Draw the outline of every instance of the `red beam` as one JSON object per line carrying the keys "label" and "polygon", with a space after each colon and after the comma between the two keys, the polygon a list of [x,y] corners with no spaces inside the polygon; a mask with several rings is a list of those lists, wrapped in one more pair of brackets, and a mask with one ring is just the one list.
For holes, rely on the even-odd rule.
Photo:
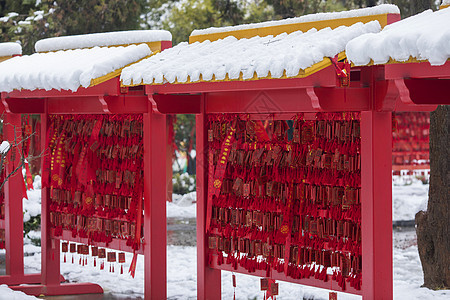
{"label": "red beam", "polygon": [[[80,96],[71,98],[63,97],[53,97],[47,98],[48,106],[48,110],[50,114],[97,114],[110,113],[114,114],[137,113],[143,113],[147,112],[147,104],[148,100],[146,96],[106,96],[102,97],[96,96]],[[106,106],[107,111],[104,110]]]}
{"label": "red beam", "polygon": [[157,109],[160,113],[167,114],[196,114],[200,113],[200,101],[201,95],[199,94],[194,95],[184,94],[153,94],[151,96],[157,104]]}
{"label": "red beam", "polygon": [[[95,245],[99,247],[102,247],[112,249],[119,251],[129,252],[133,252],[133,249],[129,246],[126,245],[126,240],[113,238],[113,240],[107,245],[103,242],[96,242]],[[88,245],[93,243],[89,242],[88,238],[75,237],[74,239],[72,236],[72,232],[69,230],[63,230],[62,235],[60,236],[54,236],[54,230],[52,227],[51,231],[51,235],[52,239],[58,240],[64,240],[72,242],[80,243]],[[144,252],[141,247],[137,252],[139,254],[143,254]]]}
{"label": "red beam", "polygon": [[411,63],[405,63],[391,64],[385,65],[385,79],[388,80],[392,79],[411,78],[450,78],[450,61],[447,61],[444,65],[440,66],[431,66],[429,62]]}
{"label": "red beam", "polygon": [[310,112],[325,111],[329,112],[338,111],[357,111],[368,110],[370,106],[370,90],[367,88],[310,88],[309,90],[302,88],[296,89],[269,90],[251,91],[237,91],[214,93],[208,93],[207,97],[206,108],[207,113],[283,113]]}
{"label": "red beam", "polygon": [[275,90],[303,87],[332,87],[336,86],[336,73],[333,66],[331,66],[317,72],[307,77],[303,78],[270,79],[265,79],[242,81],[229,81],[205,82],[182,84],[172,84],[168,83],[160,85],[147,85],[146,90],[148,94],[158,94],[187,93],[191,94],[205,92],[245,91]]}

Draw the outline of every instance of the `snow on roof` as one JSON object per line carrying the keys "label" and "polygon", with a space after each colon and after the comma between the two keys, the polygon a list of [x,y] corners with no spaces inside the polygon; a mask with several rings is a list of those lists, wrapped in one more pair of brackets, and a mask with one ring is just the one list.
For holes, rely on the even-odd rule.
{"label": "snow on roof", "polygon": [[147,43],[161,41],[171,41],[172,37],[171,33],[169,31],[161,30],[135,30],[131,31],[124,31],[100,33],[59,37],[56,37],[40,40],[35,44],[35,48],[36,52],[44,52],[62,50],[88,48],[98,46],[129,45],[130,44]]}
{"label": "snow on roof", "polygon": [[180,83],[229,79],[233,80],[240,79],[246,80],[253,78],[256,73],[256,78],[279,78],[283,76],[292,77],[299,76],[299,72],[320,62],[326,57],[333,57],[343,51],[348,41],[364,33],[381,31],[381,27],[377,20],[364,24],[360,22],[349,27],[343,26],[333,29],[327,28],[320,30],[312,29],[304,33],[299,31],[290,34],[284,33],[277,36],[254,37],[249,39],[244,38],[239,40],[232,36],[212,42],[208,40],[203,42],[196,42],[192,44],[182,43],[131,66],[123,69],[121,76],[122,83],[126,85],[136,84],[169,83]]}
{"label": "snow on roof", "polygon": [[195,30],[190,34],[192,36],[211,34],[227,32],[250,29],[283,25],[329,20],[349,18],[360,17],[384,14],[400,14],[400,10],[396,5],[388,4],[384,4],[378,6],[339,12],[318,13],[306,15],[298,17],[274,21],[268,21],[259,23],[247,24],[217,28],[213,27],[205,29]]}
{"label": "snow on roof", "polygon": [[15,89],[19,90],[21,89],[32,90],[39,89],[52,90],[50,89],[76,91],[80,86],[87,87],[90,85],[92,80],[112,73],[151,54],[152,53],[147,44],[142,44],[123,47],[96,47],[88,49],[80,49],[42,53],[37,53],[25,56],[15,57],[0,63],[0,91],[5,92],[9,92]]}
{"label": "snow on roof", "polygon": [[400,62],[404,62],[410,59],[411,57],[419,60],[428,60],[431,65],[443,65],[450,57],[450,9],[446,8],[435,12],[428,10],[416,15],[386,26],[381,32],[377,33],[366,34],[356,38],[347,44],[346,53],[350,61],[357,65],[366,65],[372,62],[375,64],[383,64],[388,63],[390,59]]}
{"label": "snow on roof", "polygon": [[450,5],[450,0],[443,0],[442,3],[442,5]]}
{"label": "snow on roof", "polygon": [[0,57],[6,56],[21,55],[22,53],[22,48],[20,44],[19,43],[11,42],[7,42],[3,43],[0,43]]}

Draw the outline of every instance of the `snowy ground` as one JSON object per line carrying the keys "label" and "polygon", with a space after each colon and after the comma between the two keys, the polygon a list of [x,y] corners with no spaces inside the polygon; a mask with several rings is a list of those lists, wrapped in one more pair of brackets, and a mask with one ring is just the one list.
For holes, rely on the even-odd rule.
{"label": "snowy ground", "polygon": [[[184,196],[174,195],[174,203],[167,203],[168,227],[169,235],[173,235],[172,239],[168,237],[169,244],[167,248],[167,275],[168,281],[167,294],[169,299],[196,299],[196,248],[192,246],[182,246],[178,244],[195,244],[195,203],[195,194],[189,194]],[[413,228],[394,231],[394,299],[449,299],[450,291],[433,291],[420,287],[423,282],[423,275],[417,249],[415,232]],[[63,263],[63,257],[61,257],[61,272],[68,281],[80,282],[84,281],[98,283],[104,288],[105,294],[135,298],[143,298],[144,268],[144,261],[141,255],[138,259],[136,278],[132,278],[126,273],[131,259],[131,254],[127,254],[126,263],[124,267],[124,274],[119,274],[121,268],[116,264],[114,273],[109,273],[109,266],[106,262],[105,270],[100,270],[98,261],[97,267],[93,267],[93,262],[89,261],[88,266],[79,266],[77,255],[75,258],[75,264],[71,264],[71,257],[68,253],[67,263]],[[418,210],[425,208],[428,190],[428,185],[424,185],[419,181],[412,178],[397,179],[393,183],[393,214],[394,220],[410,220]],[[280,282],[278,299],[328,299],[328,291],[315,288]],[[236,274],[237,278],[236,299],[261,299],[263,295],[259,288],[259,279],[252,276]],[[25,273],[34,273],[40,271],[40,248],[31,244],[28,237],[25,241]],[[233,299],[233,290],[230,272],[222,272],[222,299]],[[25,299],[23,295],[11,293],[6,286],[0,286],[0,299],[13,299],[12,295],[19,299]],[[25,210],[33,215],[35,206],[32,202],[38,202],[36,190],[28,201],[24,200]],[[194,243],[186,243],[184,235],[177,235],[179,228],[183,227],[191,233],[187,239],[192,239]],[[338,299],[361,299],[361,297],[349,294],[339,293]],[[39,236],[39,232],[31,232],[29,238]],[[180,243],[170,242],[178,239]]]}

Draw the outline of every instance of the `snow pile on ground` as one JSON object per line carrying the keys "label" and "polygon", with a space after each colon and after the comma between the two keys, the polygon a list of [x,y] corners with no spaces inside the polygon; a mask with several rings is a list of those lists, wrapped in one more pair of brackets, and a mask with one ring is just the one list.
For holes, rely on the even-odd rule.
{"label": "snow pile on ground", "polygon": [[[114,273],[109,273],[109,263],[105,263],[105,270],[99,270],[99,261],[94,268],[92,258],[90,258],[87,266],[78,265],[79,257],[75,253],[74,264],[71,263],[71,254],[66,254],[67,263],[63,263],[63,256],[61,256],[61,273],[68,280],[72,282],[91,282],[99,284],[103,287],[105,294],[112,294],[116,296],[124,296],[143,297],[144,269],[144,258],[140,254],[138,258],[136,275],[134,279],[127,273],[132,256],[131,252],[126,254],[126,262],[123,269],[125,274],[120,274],[120,264],[115,264]],[[394,247],[393,251],[394,265],[394,299],[448,299],[450,292],[447,290],[433,291],[426,288],[419,288],[423,283],[423,276],[414,231],[407,232],[394,232]],[[167,277],[168,281],[167,292],[168,299],[196,299],[196,247],[174,246],[168,245],[167,250]],[[328,290],[298,285],[285,282],[279,282],[279,289],[280,295],[276,298],[281,300],[294,299],[328,299]],[[259,299],[263,297],[260,287],[259,278],[243,274],[236,274],[236,299]],[[233,290],[231,278],[232,272],[222,271],[222,299],[233,299]],[[36,252],[33,256],[25,256],[26,273],[40,272],[40,253]],[[344,293],[338,293],[338,300],[362,299],[358,296]]]}
{"label": "snow pile on ground", "polygon": [[217,28],[213,27],[205,29],[195,30],[191,33],[191,36],[210,34],[234,31],[268,27],[292,24],[320,21],[338,19],[350,18],[367,16],[385,14],[400,14],[400,10],[397,6],[389,4],[384,4],[378,6],[339,12],[334,12],[311,14],[298,17],[285,19],[276,21],[269,21],[265,22],[232,26]]}
{"label": "snow pile on ground", "polygon": [[196,218],[196,204],[195,206],[196,198],[196,192],[192,192],[184,195],[173,194],[172,201],[174,202],[167,202],[166,209],[167,218]]}
{"label": "snow pile on ground", "polygon": [[414,177],[395,177],[393,183],[393,210],[393,221],[401,221],[414,220],[417,212],[427,209],[428,198],[429,184],[424,184],[418,179]]}
{"label": "snow pile on ground", "polygon": [[382,64],[386,63],[391,59],[402,62],[407,60],[411,57],[421,60],[428,60],[431,65],[443,65],[450,57],[450,9],[443,9],[435,12],[428,10],[416,15],[394,23],[387,26],[379,33],[372,33],[363,35],[354,39],[346,45],[346,53],[349,60],[356,65],[367,65],[372,61],[376,64]]}
{"label": "snow pile on ground", "polygon": [[37,41],[35,47],[36,52],[42,52],[73,49],[88,48],[98,46],[104,46],[123,45],[145,43],[160,41],[172,41],[172,36],[169,31],[161,30],[135,30],[133,31],[124,31],[100,33],[49,38]]}
{"label": "snow pile on ground", "polygon": [[8,286],[3,284],[4,285],[0,285],[0,300],[20,300],[25,299],[23,300],[35,299],[39,299],[35,297],[27,295],[24,293],[20,291],[15,291],[11,290]]}
{"label": "snow pile on ground", "polygon": [[166,50],[140,62],[124,69],[121,75],[122,82],[126,85],[143,83],[148,84],[154,83],[159,84],[167,82],[174,83],[181,83],[229,79],[234,80],[240,79],[247,80],[254,78],[265,78],[269,76],[273,78],[280,78],[284,75],[291,77],[298,76],[299,72],[320,62],[326,57],[333,57],[344,50],[347,43],[354,38],[365,33],[373,32],[379,32],[381,28],[377,20],[364,24],[360,22],[348,27],[342,26],[335,29],[327,28],[320,30],[312,29],[306,32],[297,31],[289,34],[283,33],[277,36],[270,36],[238,39],[232,36],[212,42],[208,40],[191,44],[181,43],[174,47]]}
{"label": "snow pile on ground", "polygon": [[442,5],[450,5],[450,0],[442,0]]}
{"label": "snow pile on ground", "polygon": [[21,55],[22,53],[22,48],[20,44],[19,43],[11,42],[7,42],[3,43],[0,43],[0,57],[4,56]]}
{"label": "snow pile on ground", "polygon": [[111,73],[139,60],[150,55],[152,53],[148,45],[144,44],[132,45],[125,47],[96,47],[88,49],[81,49],[34,54],[27,56],[15,57],[0,63],[0,91],[5,92],[10,92],[15,89],[23,89],[32,90],[39,89],[52,90],[50,89],[76,91],[80,86],[87,87],[90,85],[92,80]]}

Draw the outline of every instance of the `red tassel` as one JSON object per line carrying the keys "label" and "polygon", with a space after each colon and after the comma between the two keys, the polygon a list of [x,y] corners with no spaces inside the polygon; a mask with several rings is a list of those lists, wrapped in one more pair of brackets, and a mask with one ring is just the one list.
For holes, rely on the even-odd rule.
{"label": "red tassel", "polygon": [[112,272],[112,268],[110,263],[109,273],[110,272]]}
{"label": "red tassel", "polygon": [[64,263],[66,263],[66,254],[64,252]]}
{"label": "red tassel", "polygon": [[114,273],[115,272],[114,269],[114,265],[112,265],[112,272]]}
{"label": "red tassel", "polygon": [[96,267],[96,258],[94,256],[94,259],[93,266]]}
{"label": "red tassel", "polygon": [[121,264],[120,274],[123,274],[123,265]]}
{"label": "red tassel", "polygon": [[102,262],[101,261],[100,270],[103,270],[104,268],[104,263]]}
{"label": "red tassel", "polygon": [[74,258],[72,254],[72,264],[74,264]]}
{"label": "red tassel", "polygon": [[81,258],[80,256],[79,262],[80,266],[82,263]]}

